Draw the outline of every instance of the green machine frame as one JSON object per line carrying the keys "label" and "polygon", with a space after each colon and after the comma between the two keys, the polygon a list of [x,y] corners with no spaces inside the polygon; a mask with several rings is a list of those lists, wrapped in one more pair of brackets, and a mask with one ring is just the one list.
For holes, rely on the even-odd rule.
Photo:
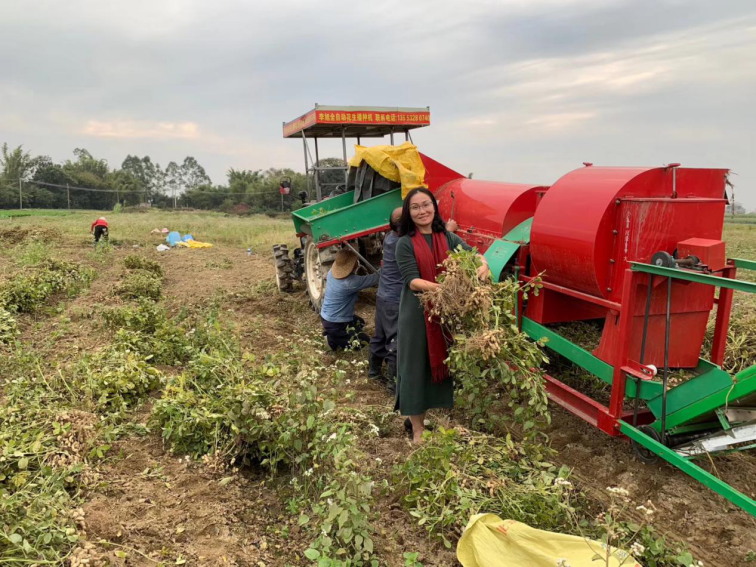
{"label": "green machine frame", "polygon": [[[689,380],[670,387],[668,367],[657,376],[643,365],[629,358],[626,346],[621,353],[622,364],[612,366],[549,328],[527,317],[527,305],[518,304],[518,318],[522,331],[535,340],[545,339],[547,347],[612,387],[610,404],[606,406],[550,376],[546,376],[548,392],[552,401],[612,436],[623,436],[631,440],[639,457],[648,463],[660,457],[755,517],[756,502],[696,464],[694,459],[711,453],[739,451],[756,448],[756,364],[733,375],[722,369],[733,291],[756,293],[756,283],[735,278],[737,269],[756,270],[756,261],[732,258],[719,276],[691,269],[673,268],[634,262],[625,274],[624,293],[620,306],[619,325],[629,331],[631,317],[622,315],[633,312],[631,288],[646,282],[666,280],[670,290],[672,279],[719,287],[711,360],[700,359]],[[485,255],[496,279],[505,271],[505,267],[513,265],[515,276],[525,283],[531,278],[518,273],[517,265],[526,266],[531,221],[526,221],[492,245]],[[568,292],[554,285],[543,281],[545,288]],[[634,410],[625,409],[625,401],[633,402]]]}

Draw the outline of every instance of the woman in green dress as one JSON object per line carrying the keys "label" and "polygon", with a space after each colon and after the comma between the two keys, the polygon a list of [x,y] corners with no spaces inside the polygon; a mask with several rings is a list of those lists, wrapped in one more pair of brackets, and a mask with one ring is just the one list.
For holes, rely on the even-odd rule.
{"label": "woman in green dress", "polygon": [[[442,271],[440,266],[449,252],[460,246],[468,251],[472,249],[455,234],[446,231],[444,223],[439,214],[437,202],[433,194],[423,187],[409,192],[404,201],[399,232],[400,236],[396,250],[396,258],[404,283],[400,304],[398,326],[398,361],[396,406],[402,416],[408,416],[412,426],[413,443],[421,443],[424,426],[425,413],[428,409],[453,407],[453,382],[444,361],[447,357],[447,346],[443,331],[439,323],[428,318],[416,294],[437,288],[436,278]],[[487,277],[489,272],[487,263],[481,255],[483,263],[478,272],[479,277]]]}

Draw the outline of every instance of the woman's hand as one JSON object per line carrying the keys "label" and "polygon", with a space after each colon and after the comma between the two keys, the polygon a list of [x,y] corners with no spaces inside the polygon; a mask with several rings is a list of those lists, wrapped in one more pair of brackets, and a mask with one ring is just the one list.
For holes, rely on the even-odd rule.
{"label": "woman's hand", "polygon": [[429,291],[438,288],[440,284],[421,279],[422,278],[416,278],[410,282],[409,286],[412,291],[421,292]]}
{"label": "woman's hand", "polygon": [[479,279],[483,280],[487,279],[490,275],[490,270],[487,262],[481,254],[480,258],[482,259],[482,265],[478,267],[476,273]]}

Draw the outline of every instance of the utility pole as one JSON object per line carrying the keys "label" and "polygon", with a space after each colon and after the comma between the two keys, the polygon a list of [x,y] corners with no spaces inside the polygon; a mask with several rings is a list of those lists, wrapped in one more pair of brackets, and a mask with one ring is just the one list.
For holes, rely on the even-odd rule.
{"label": "utility pole", "polygon": [[22,201],[22,180],[20,176],[19,181],[19,209],[21,209],[23,208]]}
{"label": "utility pole", "polygon": [[68,183],[66,184],[67,192],[67,200],[68,208],[70,211],[71,206],[70,201],[70,188]]}

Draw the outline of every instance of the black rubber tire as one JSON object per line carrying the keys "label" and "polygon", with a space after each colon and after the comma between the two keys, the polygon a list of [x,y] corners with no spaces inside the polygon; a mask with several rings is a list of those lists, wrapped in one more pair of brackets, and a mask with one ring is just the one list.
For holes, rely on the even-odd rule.
{"label": "black rubber tire", "polygon": [[[652,464],[657,463],[660,459],[660,457],[639,443],[633,440],[632,443],[636,457],[645,464]],[[658,433],[653,428],[648,425],[643,425],[637,428],[638,430],[647,435],[656,441],[661,443],[661,439]]]}
{"label": "black rubber tire", "polygon": [[273,245],[273,254],[276,272],[276,284],[279,292],[285,293],[293,291],[293,268],[287,245]]}

